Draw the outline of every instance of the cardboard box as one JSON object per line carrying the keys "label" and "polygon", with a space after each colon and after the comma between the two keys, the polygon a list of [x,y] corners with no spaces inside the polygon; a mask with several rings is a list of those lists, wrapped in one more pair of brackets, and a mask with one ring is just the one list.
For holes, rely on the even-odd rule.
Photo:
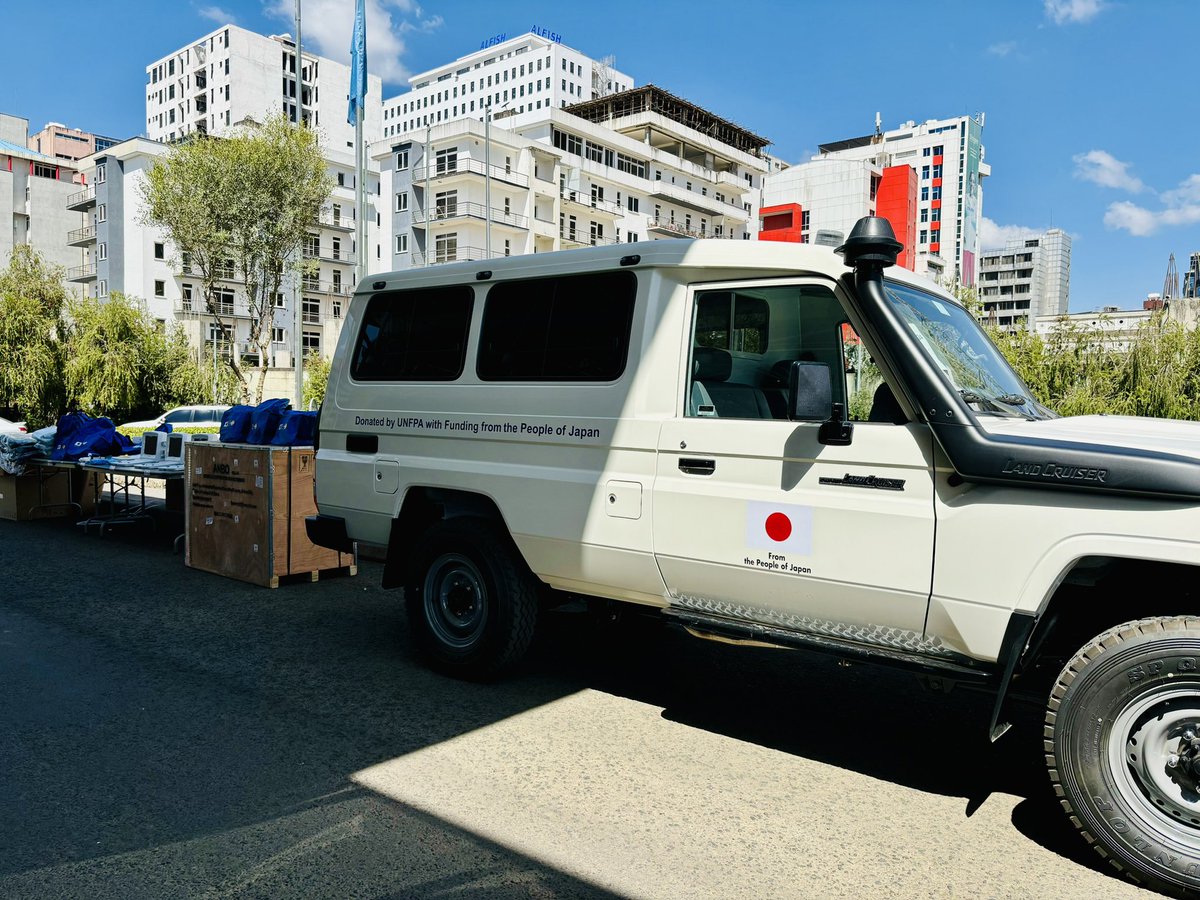
{"label": "cardboard box", "polygon": [[357,564],[353,556],[313,545],[307,536],[304,519],[316,513],[313,486],[315,454],[312,447],[277,447],[229,444],[188,443],[185,447],[186,561],[188,566],[260,585],[277,587],[282,576],[305,574],[315,580],[321,571],[348,567],[353,575]]}
{"label": "cardboard box", "polygon": [[46,469],[39,471],[32,471],[20,476],[0,474],[0,519],[23,521],[33,518],[77,514],[79,510],[71,505],[71,471],[64,469]]}

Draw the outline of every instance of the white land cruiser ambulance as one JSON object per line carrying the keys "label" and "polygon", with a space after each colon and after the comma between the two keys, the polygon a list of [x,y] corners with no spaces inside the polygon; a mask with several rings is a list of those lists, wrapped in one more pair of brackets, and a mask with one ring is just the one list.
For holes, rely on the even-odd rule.
{"label": "white land cruiser ambulance", "polygon": [[1064,808],[1101,853],[1134,879],[1177,894],[1200,889],[1200,568],[1200,424],[1115,417],[1059,418],[1038,403],[966,311],[937,286],[893,266],[899,245],[882,219],[863,219],[840,250],[762,242],[668,240],[450,265],[368,277],[355,293],[337,349],[320,420],[316,471],[319,514],[307,523],[315,542],[345,549],[353,540],[386,547],[385,586],[402,586],[417,641],[441,669],[476,677],[494,674],[518,660],[531,641],[540,606],[568,593],[656,608],[697,635],[827,651],[988,685],[995,691],[992,737],[1004,731],[1013,694],[1042,692],[1047,763]]}

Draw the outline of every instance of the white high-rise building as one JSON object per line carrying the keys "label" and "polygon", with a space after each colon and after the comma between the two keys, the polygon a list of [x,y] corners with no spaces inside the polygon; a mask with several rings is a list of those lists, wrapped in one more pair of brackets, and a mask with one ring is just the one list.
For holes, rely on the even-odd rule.
{"label": "white high-rise building", "polygon": [[508,129],[545,117],[549,111],[633,88],[633,78],[612,68],[612,58],[598,61],[553,39],[528,33],[491,44],[473,53],[410,78],[410,91],[383,102],[383,138],[387,138],[467,117],[482,120],[489,103],[494,118],[504,115]]}
{"label": "white high-rise building", "polygon": [[458,261],[651,239],[691,237],[747,239],[755,232],[763,178],[772,164],[762,151],[770,141],[652,85],[566,107],[535,110],[532,120],[483,123],[470,115],[385,139],[374,146],[371,155],[380,166],[382,190],[390,211],[391,269]]}
{"label": "white high-rise building", "polygon": [[[63,215],[74,214],[73,230],[62,232],[78,255],[67,275],[90,295],[103,299],[117,292],[144,300],[151,315],[160,321],[180,322],[194,347],[206,353],[234,353],[255,357],[257,352],[249,343],[251,316],[244,284],[236,278],[232,262],[215,284],[214,309],[207,308],[199,275],[173,244],[164,229],[145,222],[142,187],[151,166],[170,150],[165,144],[136,137],[90,155],[78,163],[88,186],[78,185],[63,205]],[[272,366],[290,367],[295,354],[295,328],[300,324],[302,349],[331,356],[354,286],[354,155],[326,151],[326,162],[335,187],[316,221],[312,221],[302,254],[311,269],[300,278],[288,273],[277,303],[271,350]],[[377,271],[384,266],[374,203],[378,190],[378,175],[368,171],[367,271]],[[285,380],[277,389],[287,393],[291,384]]]}
{"label": "white high-rise building", "polygon": [[982,180],[991,174],[982,143],[984,118],[982,114],[916,123],[911,120],[898,128],[857,138],[819,145],[819,158],[870,160],[881,169],[904,164],[917,172],[916,272],[970,285],[976,282],[983,194]]}
{"label": "white high-rise building", "polygon": [[[169,143],[193,133],[221,134],[244,121],[262,121],[267,115],[282,111],[294,120],[298,113],[321,133],[323,149],[354,154],[354,127],[347,122],[350,69],[348,65],[304,52],[303,85],[296,78],[295,42],[289,35],[265,36],[228,24],[146,66],[146,135],[152,140]],[[364,128],[366,142],[381,134],[382,85],[379,76],[369,76]]]}
{"label": "white high-rise building", "polygon": [[983,302],[983,317],[1003,327],[1023,326],[1029,328],[1038,317],[1056,317],[1068,314],[1071,236],[1061,229],[1051,229],[1040,235],[1008,240],[1003,249],[985,249],[981,257],[978,284],[979,299]]}

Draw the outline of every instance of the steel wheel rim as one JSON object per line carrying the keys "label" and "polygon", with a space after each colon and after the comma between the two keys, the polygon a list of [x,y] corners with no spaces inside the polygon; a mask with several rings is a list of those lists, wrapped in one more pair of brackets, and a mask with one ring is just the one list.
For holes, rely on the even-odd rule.
{"label": "steel wheel rim", "polygon": [[423,584],[423,602],[426,620],[437,639],[444,644],[456,649],[468,648],[477,641],[485,629],[488,617],[488,597],[483,576],[471,560],[459,553],[446,553],[436,559],[429,569]]}
{"label": "steel wheel rim", "polygon": [[[1188,686],[1164,685],[1139,698],[1123,710],[1114,721],[1108,742],[1109,766],[1121,791],[1144,822],[1160,831],[1163,837],[1181,841],[1193,849],[1200,840],[1200,755],[1190,748],[1187,754],[1181,753],[1185,731],[1200,737],[1200,688],[1193,684]],[[1198,761],[1192,772],[1187,771],[1182,763],[1194,756]],[[1176,761],[1174,767],[1169,764],[1173,756]]]}

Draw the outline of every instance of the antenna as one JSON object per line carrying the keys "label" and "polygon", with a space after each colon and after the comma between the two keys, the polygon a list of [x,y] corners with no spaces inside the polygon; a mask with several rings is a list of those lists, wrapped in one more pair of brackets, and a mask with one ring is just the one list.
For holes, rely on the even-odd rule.
{"label": "antenna", "polygon": [[881,135],[881,114],[878,110],[875,114],[875,132],[876,136]]}

